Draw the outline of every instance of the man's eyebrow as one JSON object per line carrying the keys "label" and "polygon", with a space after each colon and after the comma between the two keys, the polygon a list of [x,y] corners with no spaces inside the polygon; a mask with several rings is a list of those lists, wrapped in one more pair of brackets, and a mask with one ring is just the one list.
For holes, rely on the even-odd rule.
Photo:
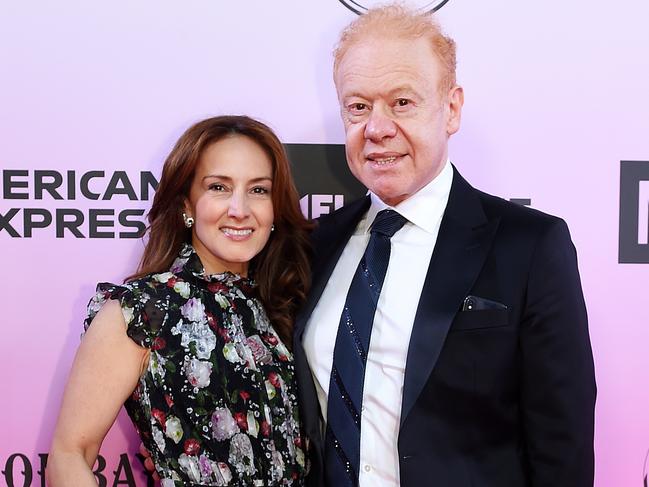
{"label": "man's eyebrow", "polygon": [[365,96],[356,91],[352,91],[354,92],[344,93],[342,97],[343,99],[354,98],[366,98]]}
{"label": "man's eyebrow", "polygon": [[[412,94],[416,96],[418,93],[411,84],[404,84],[396,87],[387,92],[387,97],[393,97],[399,94],[405,94],[403,93]],[[343,99],[353,98],[357,98],[366,99],[368,96],[364,95],[357,91],[353,91],[348,93],[343,94]]]}
{"label": "man's eyebrow", "polygon": [[398,94],[403,94],[405,91],[405,93],[417,95],[417,91],[409,84],[404,84],[393,89],[388,92],[389,97],[390,96],[394,96]]}

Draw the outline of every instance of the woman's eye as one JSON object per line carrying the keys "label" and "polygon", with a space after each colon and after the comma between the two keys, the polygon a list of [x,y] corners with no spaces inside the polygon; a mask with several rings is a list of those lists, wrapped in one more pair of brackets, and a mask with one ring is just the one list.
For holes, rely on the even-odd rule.
{"label": "woman's eye", "polygon": [[223,191],[225,190],[225,186],[219,183],[212,183],[214,184],[210,184],[208,188],[209,190],[218,191]]}
{"label": "woman's eye", "polygon": [[259,186],[261,187],[256,187],[252,188],[252,193],[255,194],[267,194],[271,191],[268,188]]}

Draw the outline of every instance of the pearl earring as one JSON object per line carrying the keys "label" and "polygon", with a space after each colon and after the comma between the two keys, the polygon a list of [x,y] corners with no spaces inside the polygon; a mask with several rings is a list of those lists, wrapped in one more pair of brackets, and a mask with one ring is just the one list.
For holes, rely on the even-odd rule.
{"label": "pearl earring", "polygon": [[191,228],[193,225],[195,221],[193,217],[189,216],[185,213],[183,212],[182,216],[183,216],[184,223],[187,228]]}

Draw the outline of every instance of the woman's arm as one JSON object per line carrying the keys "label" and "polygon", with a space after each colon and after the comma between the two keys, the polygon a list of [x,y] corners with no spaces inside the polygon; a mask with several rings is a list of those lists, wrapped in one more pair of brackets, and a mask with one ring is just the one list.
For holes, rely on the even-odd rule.
{"label": "woman's arm", "polygon": [[126,324],[118,301],[110,300],[102,308],[93,320],[85,335],[77,352],[66,388],[48,460],[47,475],[50,487],[65,486],[96,486],[97,482],[91,470],[105,436],[112,425],[122,405],[135,388],[148,360],[148,350],[137,345],[126,335]]}

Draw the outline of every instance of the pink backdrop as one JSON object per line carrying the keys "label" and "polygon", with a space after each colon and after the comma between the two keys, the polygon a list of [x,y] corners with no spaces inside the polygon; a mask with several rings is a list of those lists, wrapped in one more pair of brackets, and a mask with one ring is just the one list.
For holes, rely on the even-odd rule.
{"label": "pink backdrop", "polygon": [[[119,281],[134,268],[143,243],[126,238],[77,238],[69,231],[56,238],[56,217],[77,208],[85,220],[78,229],[87,237],[95,209],[107,210],[97,232],[129,232],[118,216],[122,211],[148,208],[149,201],[140,199],[140,173],[148,170],[158,175],[163,158],[182,131],[192,122],[215,113],[248,113],[269,123],[286,143],[342,143],[344,139],[331,77],[331,48],[340,29],[356,15],[337,0],[216,2],[212,1],[20,2],[0,1],[0,167],[3,174],[1,212],[19,236],[13,238],[5,225],[0,231],[3,265],[0,371],[3,399],[0,408],[0,485],[41,485],[39,454],[47,453],[64,385],[79,338],[85,305],[97,281]],[[531,198],[532,206],[567,219],[577,248],[589,314],[599,390],[596,431],[597,487],[641,486],[645,459],[649,446],[649,357],[648,264],[618,264],[620,160],[649,161],[649,28],[649,4],[646,0],[547,2],[468,2],[449,0],[438,15],[459,46],[458,78],[467,93],[462,128],[452,141],[451,158],[474,185],[507,198]],[[127,417],[122,415],[102,447],[108,486],[126,478],[125,457],[143,486],[135,453],[138,445]],[[116,171],[125,171],[139,199],[120,194],[94,201],[81,194],[79,180],[90,171],[104,171],[104,177],[90,180],[89,189],[104,196]],[[38,170],[62,173],[61,199],[37,194]],[[641,183],[640,229],[647,229],[648,183]],[[24,218],[38,223],[51,214],[52,223],[25,236]],[[73,199],[66,182],[69,172],[74,172],[76,193]],[[112,182],[113,193],[124,187],[124,178]],[[24,460],[32,467],[32,482],[26,479]]]}

